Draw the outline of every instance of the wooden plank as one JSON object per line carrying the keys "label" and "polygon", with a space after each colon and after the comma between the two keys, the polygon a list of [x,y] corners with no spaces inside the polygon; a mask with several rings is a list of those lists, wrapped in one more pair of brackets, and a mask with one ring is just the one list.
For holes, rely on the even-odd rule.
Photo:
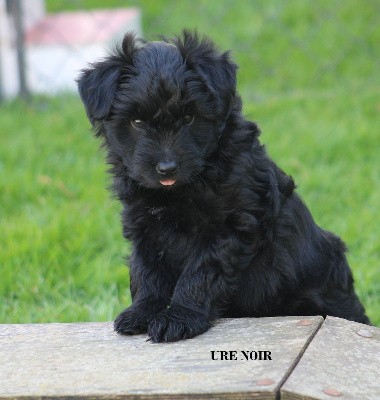
{"label": "wooden plank", "polygon": [[281,400],[306,400],[310,399],[317,400],[329,400],[336,398],[347,400],[380,400],[380,328],[365,325],[328,316],[289,378],[281,389]]}
{"label": "wooden plank", "polygon": [[[153,344],[146,341],[146,334],[130,337],[116,335],[110,323],[52,324],[24,325],[0,325],[0,399],[72,397],[80,398],[161,399],[275,399],[275,394],[303,349],[323,321],[321,317],[310,317],[301,321],[296,317],[219,320],[211,330],[194,339],[168,344]],[[243,360],[242,351],[270,351],[272,360]],[[237,360],[212,360],[210,351],[237,351]]]}

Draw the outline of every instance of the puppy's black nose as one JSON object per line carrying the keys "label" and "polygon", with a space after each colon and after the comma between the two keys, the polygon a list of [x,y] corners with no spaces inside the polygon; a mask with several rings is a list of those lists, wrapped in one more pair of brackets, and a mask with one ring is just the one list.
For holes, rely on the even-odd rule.
{"label": "puppy's black nose", "polygon": [[178,168],[177,164],[173,161],[168,161],[170,162],[159,162],[156,167],[157,172],[163,175],[166,175],[174,173],[177,169]]}

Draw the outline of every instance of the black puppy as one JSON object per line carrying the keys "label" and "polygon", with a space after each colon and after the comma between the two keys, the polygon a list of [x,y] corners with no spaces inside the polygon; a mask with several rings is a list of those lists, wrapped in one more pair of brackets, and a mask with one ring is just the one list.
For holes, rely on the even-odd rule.
{"label": "black puppy", "polygon": [[79,91],[88,115],[97,135],[103,137],[114,179],[114,189],[123,205],[122,219],[124,236],[133,242],[133,251],[130,268],[132,304],[116,318],[115,327],[117,332],[130,335],[147,332],[153,342],[165,342],[194,337],[206,331],[216,317],[254,317],[292,315],[332,315],[364,323],[369,321],[354,291],[352,275],[345,257],[345,245],[338,237],[316,225],[306,207],[294,191],[294,182],[267,155],[258,138],[259,130],[256,124],[245,120],[241,113],[241,102],[236,90],[236,67],[227,53],[219,53],[209,39],[184,30],[182,37],[165,41],[144,43],[136,41],[132,35],[126,35],[121,47],[104,60],[83,71],[78,81]]}

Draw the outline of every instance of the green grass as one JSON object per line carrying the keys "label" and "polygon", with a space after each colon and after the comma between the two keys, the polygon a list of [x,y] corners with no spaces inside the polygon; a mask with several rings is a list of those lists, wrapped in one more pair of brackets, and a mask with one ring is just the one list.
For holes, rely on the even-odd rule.
{"label": "green grass", "polygon": [[[262,130],[262,141],[275,161],[295,178],[300,193],[320,225],[342,236],[350,250],[348,257],[355,276],[357,291],[374,323],[380,326],[380,217],[378,211],[380,192],[379,146],[380,142],[380,76],[378,72],[380,31],[377,19],[380,7],[377,1],[332,0],[308,2],[303,0],[221,1],[182,1],[147,0],[126,2],[142,7],[144,35],[150,39],[157,34],[176,34],[182,27],[195,27],[213,37],[222,49],[233,48],[233,58],[240,64],[239,90],[243,97],[245,114],[258,122]],[[105,189],[109,182],[102,152],[92,135],[78,96],[66,95],[55,98],[36,97],[28,106],[19,101],[2,104],[0,111],[0,323],[63,321],[109,320],[130,301],[127,270],[122,259],[130,250],[122,238],[119,217],[120,206]],[[104,1],[68,1],[48,0],[49,11],[102,6]],[[126,1],[108,1],[107,6],[125,5]]]}

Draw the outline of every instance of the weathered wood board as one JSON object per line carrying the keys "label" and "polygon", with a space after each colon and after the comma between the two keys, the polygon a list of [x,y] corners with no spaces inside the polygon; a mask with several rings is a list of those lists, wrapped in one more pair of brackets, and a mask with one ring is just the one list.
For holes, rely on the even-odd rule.
{"label": "weathered wood board", "polygon": [[[274,399],[285,378],[296,362],[300,354],[322,322],[322,317],[304,317],[301,321],[296,317],[219,320],[215,327],[203,335],[190,340],[167,344],[153,344],[147,341],[147,335],[129,337],[116,335],[110,323],[0,325],[0,399],[54,397],[141,399]],[[242,360],[242,351],[270,351],[272,360]],[[211,351],[237,351],[237,360],[212,360]]]}
{"label": "weathered wood board", "polygon": [[380,328],[369,326],[332,317],[327,317],[301,359],[281,390],[281,400],[306,400],[313,399],[330,400],[336,398],[344,400],[380,400]]}

